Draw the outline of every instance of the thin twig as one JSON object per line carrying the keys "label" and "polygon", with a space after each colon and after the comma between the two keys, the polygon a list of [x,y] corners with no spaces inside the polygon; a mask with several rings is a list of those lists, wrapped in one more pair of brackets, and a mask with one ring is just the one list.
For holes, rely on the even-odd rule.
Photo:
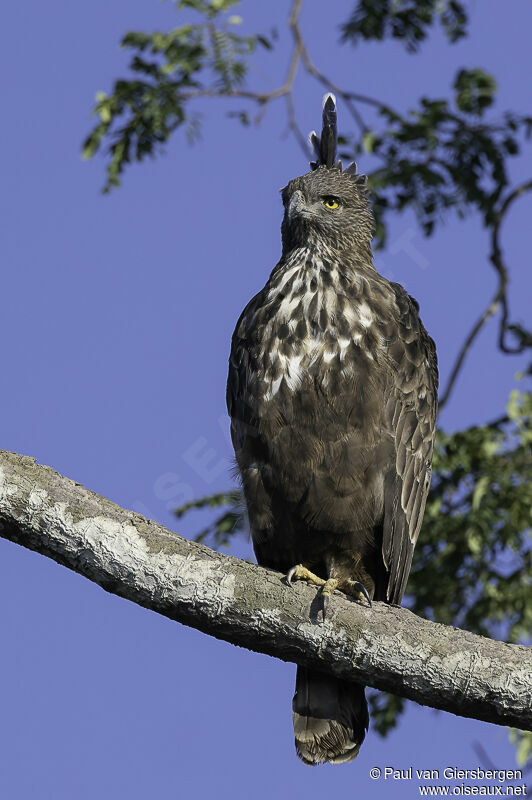
{"label": "thin twig", "polygon": [[[201,88],[178,93],[177,97],[181,100],[188,100],[207,97],[218,98],[239,98],[252,100],[263,106],[273,100],[291,93],[301,57],[301,46],[296,42],[291,55],[286,77],[282,85],[268,92],[254,92],[250,90],[240,89],[225,90],[207,89]],[[297,25],[298,18],[301,11],[303,0],[294,0],[289,19],[289,26]]]}
{"label": "thin twig", "polygon": [[496,291],[488,306],[475,324],[466,338],[458,354],[444,391],[439,400],[439,411],[447,403],[463,365],[466,355],[486,322],[491,317],[502,307],[498,344],[502,352],[509,354],[518,354],[523,352],[526,347],[524,343],[514,347],[508,346],[505,342],[505,337],[508,330],[508,318],[509,314],[507,294],[508,278],[508,272],[503,260],[500,242],[500,234],[502,223],[509,209],[515,200],[526,192],[532,190],[532,179],[515,188],[504,200],[495,215],[491,231],[491,247],[490,260],[496,270],[499,279]]}
{"label": "thin twig", "polygon": [[399,113],[390,106],[377,99],[359,93],[351,92],[344,92],[341,97],[349,99],[368,105],[372,106],[391,117],[402,120],[404,118]]}
{"label": "thin twig", "polygon": [[189,100],[208,97],[231,98],[240,98],[254,101],[261,106],[255,121],[258,125],[262,120],[267,107],[271,101],[284,96],[287,100],[288,122],[289,130],[293,133],[304,152],[308,155],[308,148],[305,138],[296,123],[292,100],[293,87],[301,59],[307,73],[313,77],[329,90],[341,97],[361,133],[365,134],[369,129],[362,115],[354,103],[360,103],[371,106],[393,118],[400,118],[399,114],[388,105],[372,97],[343,89],[318,69],[310,57],[299,26],[299,20],[304,0],[293,0],[289,16],[289,27],[295,40],[285,81],[282,85],[268,92],[255,92],[243,89],[226,91],[201,88],[179,93],[177,97],[181,100]]}
{"label": "thin twig", "polygon": [[495,770],[497,769],[494,763],[490,757],[481,743],[477,740],[475,740],[472,745],[480,761],[486,769]]}
{"label": "thin twig", "polygon": [[508,323],[509,311],[506,289],[509,281],[507,268],[504,264],[500,242],[500,234],[501,226],[507,212],[516,199],[532,189],[532,179],[514,189],[506,198],[497,214],[492,228],[490,260],[499,276],[499,283],[500,301],[502,308],[502,312],[499,330],[499,337],[498,344],[502,352],[509,354],[520,354],[528,347],[525,343],[515,346],[506,345],[505,337],[509,327]]}
{"label": "thin twig", "polygon": [[362,133],[367,132],[368,128],[363,118],[352,102],[353,96],[352,94],[343,90],[328,78],[315,66],[310,57],[304,42],[303,37],[298,24],[298,16],[294,16],[290,21],[290,25],[296,45],[300,50],[304,66],[307,72],[314,77],[327,88],[342,98]]}
{"label": "thin twig", "polygon": [[289,129],[294,135],[305,155],[311,161],[312,155],[307,140],[298,125],[293,99],[293,93],[288,93],[285,98],[287,106],[288,125]]}
{"label": "thin twig", "polygon": [[440,397],[438,403],[439,412],[447,402],[451,393],[468,352],[480,331],[489,318],[495,314],[499,305],[498,296],[499,298],[499,290],[498,290],[490,304],[477,321],[466,338],[459,352],[443,393]]}

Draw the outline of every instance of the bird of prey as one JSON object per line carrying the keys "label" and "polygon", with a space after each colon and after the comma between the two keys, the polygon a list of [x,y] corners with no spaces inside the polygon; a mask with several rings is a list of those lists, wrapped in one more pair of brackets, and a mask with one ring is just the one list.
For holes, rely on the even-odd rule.
{"label": "bird of prey", "polygon": [[[337,159],[336,100],[330,93],[324,97],[322,134],[309,136],[316,155],[310,172],[290,181],[283,190],[282,255],[263,289],[249,302],[239,318],[232,338],[227,393],[233,443],[244,492],[255,554],[260,565],[287,573],[288,580],[300,579],[321,587],[324,618],[330,594],[336,589],[370,603],[372,599],[399,604],[404,593],[429,488],[437,403],[437,363],[435,346],[420,320],[418,303],[399,285],[381,276],[374,267],[371,248],[373,222],[366,191],[366,181],[353,164],[344,170]],[[298,666],[293,707],[296,751],[305,764],[340,763],[356,758],[370,721],[363,686]]]}

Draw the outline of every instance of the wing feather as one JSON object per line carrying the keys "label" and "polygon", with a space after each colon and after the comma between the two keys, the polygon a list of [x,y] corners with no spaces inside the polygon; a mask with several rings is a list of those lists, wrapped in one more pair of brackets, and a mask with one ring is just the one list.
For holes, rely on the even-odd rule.
{"label": "wing feather", "polygon": [[437,406],[437,364],[435,346],[419,320],[417,305],[398,284],[392,284],[400,313],[398,333],[389,350],[394,376],[386,409],[389,428],[394,439],[396,452],[395,469],[390,469],[385,479],[383,538],[383,560],[389,576],[385,599],[389,602],[400,603],[406,587],[414,549],[421,525],[431,478],[431,466]]}

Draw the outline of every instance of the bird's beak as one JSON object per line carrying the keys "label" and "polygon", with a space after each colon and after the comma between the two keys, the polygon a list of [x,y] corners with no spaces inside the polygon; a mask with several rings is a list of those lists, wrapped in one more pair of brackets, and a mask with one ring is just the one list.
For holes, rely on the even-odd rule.
{"label": "bird's beak", "polygon": [[288,216],[290,221],[299,216],[307,216],[307,209],[305,201],[303,194],[300,190],[296,190],[290,199],[288,210]]}

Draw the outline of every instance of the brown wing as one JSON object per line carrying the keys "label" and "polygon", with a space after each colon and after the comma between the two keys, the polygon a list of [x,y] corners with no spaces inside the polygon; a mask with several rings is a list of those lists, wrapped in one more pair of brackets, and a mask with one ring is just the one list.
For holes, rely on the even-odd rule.
{"label": "brown wing", "polygon": [[236,324],[232,339],[229,366],[226,396],[228,413],[231,419],[231,432],[236,456],[238,461],[240,452],[248,435],[257,429],[258,423],[254,413],[255,402],[248,394],[250,383],[250,374],[254,369],[252,353],[254,340],[260,331],[256,323],[255,311],[261,306],[264,294],[263,290],[252,298],[242,312]]}
{"label": "brown wing", "polygon": [[385,600],[392,603],[400,603],[407,583],[414,549],[421,525],[431,478],[431,467],[437,406],[438,373],[435,346],[419,319],[417,303],[397,284],[392,284],[400,314],[398,336],[390,345],[389,352],[395,377],[386,406],[386,416],[395,443],[396,463],[385,476],[384,495],[383,558],[388,575],[388,583]]}

